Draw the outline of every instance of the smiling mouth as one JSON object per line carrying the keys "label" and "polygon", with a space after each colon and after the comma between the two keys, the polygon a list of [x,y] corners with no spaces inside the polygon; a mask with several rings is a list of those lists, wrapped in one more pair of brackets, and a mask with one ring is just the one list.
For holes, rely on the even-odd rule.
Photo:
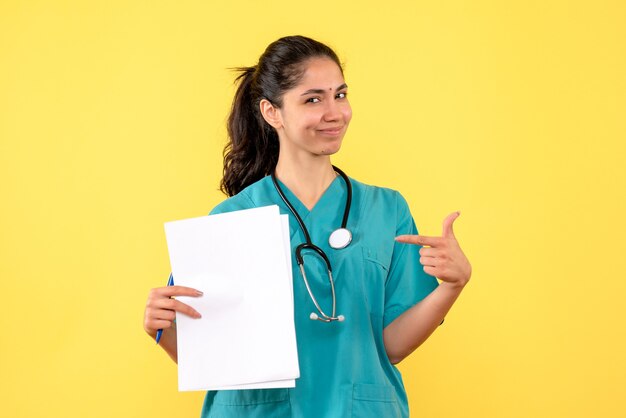
{"label": "smiling mouth", "polygon": [[334,128],[322,129],[318,130],[318,131],[324,134],[329,135],[337,135],[341,133],[343,129],[343,127],[338,127]]}

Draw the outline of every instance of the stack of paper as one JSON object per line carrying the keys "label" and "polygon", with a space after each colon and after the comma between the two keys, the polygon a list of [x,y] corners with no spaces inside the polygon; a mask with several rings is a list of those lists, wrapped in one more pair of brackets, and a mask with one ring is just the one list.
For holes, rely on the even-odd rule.
{"label": "stack of paper", "polygon": [[292,387],[299,375],[293,308],[293,290],[288,221],[287,215],[280,215],[278,206],[264,207],[165,223],[165,230],[175,284],[194,288],[203,292],[201,297],[177,297],[180,301],[193,307],[203,316],[198,320],[182,314],[177,314],[177,328],[179,387],[180,391],[199,390]]}

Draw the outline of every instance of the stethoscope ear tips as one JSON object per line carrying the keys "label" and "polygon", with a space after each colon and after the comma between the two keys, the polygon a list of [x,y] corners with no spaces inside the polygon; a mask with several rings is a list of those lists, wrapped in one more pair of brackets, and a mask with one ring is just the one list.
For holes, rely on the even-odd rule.
{"label": "stethoscope ear tips", "polygon": [[337,319],[339,322],[343,322],[345,319],[346,318],[342,315],[339,315],[337,318]]}
{"label": "stethoscope ear tips", "polygon": [[312,312],[310,315],[310,319],[313,320],[318,320],[319,318],[319,317],[316,313]]}

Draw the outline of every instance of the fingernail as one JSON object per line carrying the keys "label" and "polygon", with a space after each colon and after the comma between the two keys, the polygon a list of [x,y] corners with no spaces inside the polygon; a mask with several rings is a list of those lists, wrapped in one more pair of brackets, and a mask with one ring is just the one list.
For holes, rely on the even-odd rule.
{"label": "fingernail", "polygon": [[203,294],[203,292],[198,290],[197,289],[196,293],[198,296],[202,296]]}

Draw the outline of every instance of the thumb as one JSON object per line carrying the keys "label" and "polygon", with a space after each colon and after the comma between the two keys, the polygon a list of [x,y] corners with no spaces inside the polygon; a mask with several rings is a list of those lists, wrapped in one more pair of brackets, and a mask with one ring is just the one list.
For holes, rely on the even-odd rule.
{"label": "thumb", "polygon": [[443,222],[443,231],[442,236],[445,238],[449,237],[454,238],[455,238],[454,232],[453,229],[453,224],[456,219],[460,216],[460,211],[457,211],[452,213],[445,218]]}

